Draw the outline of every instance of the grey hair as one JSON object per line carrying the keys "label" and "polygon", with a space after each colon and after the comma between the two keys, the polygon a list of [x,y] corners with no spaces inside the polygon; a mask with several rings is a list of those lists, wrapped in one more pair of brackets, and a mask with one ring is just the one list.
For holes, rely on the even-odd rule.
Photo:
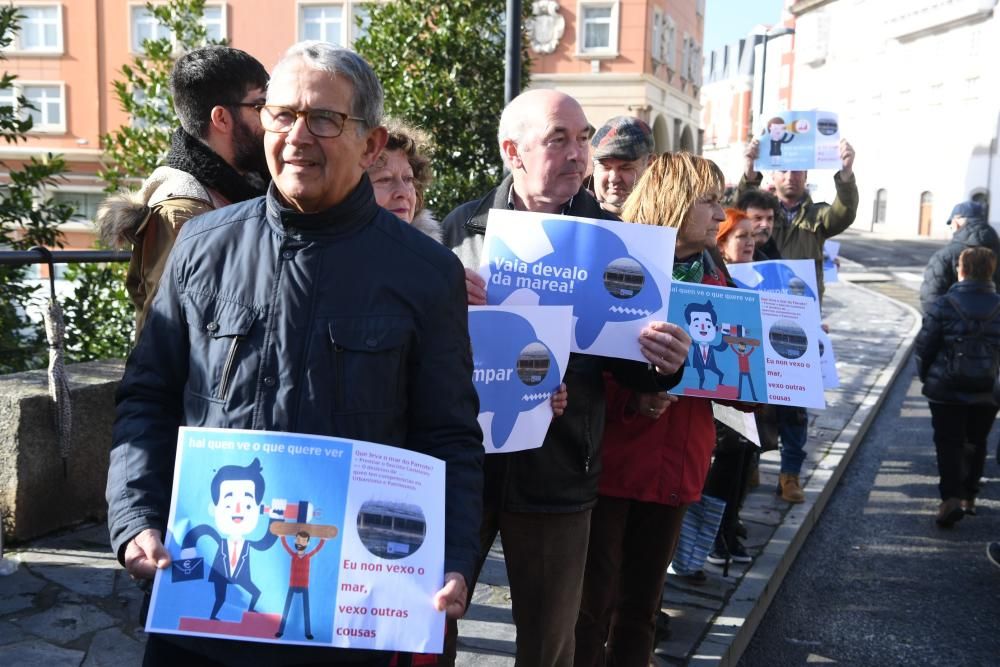
{"label": "grey hair", "polygon": [[349,113],[363,119],[368,129],[382,125],[383,117],[384,96],[383,89],[376,74],[368,63],[360,56],[352,50],[335,46],[327,42],[307,40],[292,45],[282,56],[274,67],[274,71],[292,60],[302,60],[312,67],[330,74],[343,77],[352,84],[353,96]]}
{"label": "grey hair", "polygon": [[498,143],[502,159],[506,167],[510,168],[509,159],[503,148],[503,144],[507,139],[520,146],[528,132],[532,127],[532,120],[523,110],[523,104],[519,103],[519,98],[514,98],[503,110],[500,117],[498,128]]}

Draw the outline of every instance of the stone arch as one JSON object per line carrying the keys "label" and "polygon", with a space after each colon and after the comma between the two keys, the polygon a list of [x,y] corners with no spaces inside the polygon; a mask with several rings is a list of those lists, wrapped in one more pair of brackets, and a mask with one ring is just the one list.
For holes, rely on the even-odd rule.
{"label": "stone arch", "polygon": [[685,152],[689,152],[693,153],[696,152],[696,148],[692,132],[689,125],[684,125],[682,130],[678,139],[678,151]]}

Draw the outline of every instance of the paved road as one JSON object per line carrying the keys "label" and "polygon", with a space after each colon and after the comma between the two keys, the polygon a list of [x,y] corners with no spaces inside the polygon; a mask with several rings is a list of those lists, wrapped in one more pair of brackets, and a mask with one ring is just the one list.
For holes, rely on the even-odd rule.
{"label": "paved road", "polygon": [[[1000,471],[992,444],[978,516],[965,519],[952,531],[938,529],[932,520],[938,502],[936,465],[931,440],[930,415],[911,365],[896,381],[887,400],[845,474],[834,497],[804,547],[739,664],[744,667],[830,663],[856,665],[996,665],[1000,659],[1000,634],[996,631],[1000,612],[1000,573],[985,560],[984,545],[1000,537]],[[863,264],[850,270],[890,272],[890,279],[866,285],[915,305],[918,284],[900,267],[921,266],[941,242],[897,241],[875,247],[874,239],[852,234],[841,248],[846,258]]]}
{"label": "paved road", "polygon": [[909,268],[915,267],[922,270],[931,254],[947,242],[941,239],[891,239],[875,234],[849,230],[834,239],[841,243],[840,254],[845,258],[865,266],[873,270],[904,267]]}
{"label": "paved road", "polygon": [[844,665],[997,665],[1000,658],[1000,635],[996,624],[1000,616],[1000,572],[986,561],[984,547],[988,541],[1000,538],[1000,471],[991,449],[978,517],[968,517],[950,531],[937,528],[932,520],[937,504],[935,459],[931,442],[930,415],[911,368],[897,380],[887,401],[851,463],[835,495],[808,540],[739,664],[743,667],[794,665],[829,662]]}

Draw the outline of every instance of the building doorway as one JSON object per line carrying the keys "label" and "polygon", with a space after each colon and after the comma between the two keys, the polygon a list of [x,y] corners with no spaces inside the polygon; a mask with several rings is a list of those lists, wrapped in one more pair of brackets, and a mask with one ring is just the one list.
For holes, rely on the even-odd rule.
{"label": "building doorway", "polygon": [[932,224],[932,202],[933,200],[932,193],[928,191],[924,191],[921,195],[920,200],[919,226],[918,231],[920,236],[930,236]]}
{"label": "building doorway", "polygon": [[874,203],[871,229],[874,231],[875,225],[886,223],[887,190],[883,188],[877,191]]}

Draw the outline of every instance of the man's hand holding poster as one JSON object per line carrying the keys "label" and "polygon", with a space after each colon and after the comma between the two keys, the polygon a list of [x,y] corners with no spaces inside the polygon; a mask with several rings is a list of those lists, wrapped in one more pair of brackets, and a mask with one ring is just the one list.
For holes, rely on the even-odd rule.
{"label": "man's hand holding poster", "polygon": [[568,306],[538,307],[485,306],[469,308],[469,328],[473,354],[473,380],[480,399],[479,422],[483,430],[486,453],[507,453],[541,446],[552,418],[551,397],[558,389],[566,370],[569,356],[569,339],[572,327],[572,308]]}
{"label": "man's hand holding poster", "polygon": [[783,170],[840,169],[842,165],[839,146],[840,136],[838,117],[835,113],[823,111],[803,111],[787,110],[771,116],[763,115],[763,125],[759,130],[760,152],[754,166],[757,171]]}
{"label": "man's hand holding poster", "polygon": [[499,210],[490,210],[482,257],[488,263],[479,269],[487,284],[487,302],[491,305],[572,305],[574,319],[571,351],[644,361],[637,341],[642,328],[651,321],[665,321],[669,299],[670,274],[661,267],[672,267],[676,230],[659,227],[556,215]]}
{"label": "man's hand holding poster", "polygon": [[723,400],[743,401],[825,408],[819,364],[818,338],[805,332],[819,330],[818,314],[813,301],[807,298],[696,284],[674,283],[670,303],[670,321],[686,328],[692,340],[689,356],[681,381],[670,393]]}
{"label": "man's hand holding poster", "polygon": [[439,653],[444,633],[444,614],[435,610],[432,597],[443,585],[444,539],[444,463],[423,454],[365,442],[296,434],[205,428],[180,428],[175,466],[173,495],[165,543],[173,561],[171,570],[156,573],[146,631],[278,643]]}

